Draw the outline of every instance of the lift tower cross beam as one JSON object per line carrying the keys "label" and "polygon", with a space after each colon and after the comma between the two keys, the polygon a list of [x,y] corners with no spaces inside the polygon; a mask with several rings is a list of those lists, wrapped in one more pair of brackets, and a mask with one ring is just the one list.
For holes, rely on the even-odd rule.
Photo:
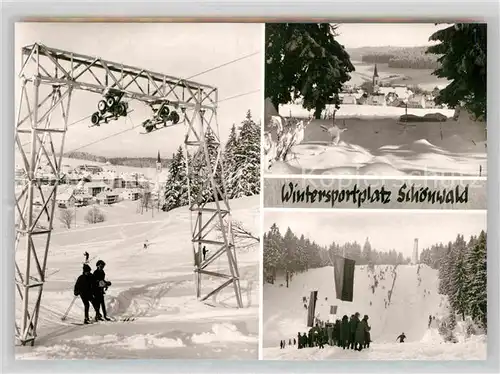
{"label": "lift tower cross beam", "polygon": [[[48,47],[36,43],[22,48],[20,77],[21,81],[19,105],[15,134],[16,149],[22,168],[22,173],[16,173],[16,238],[15,285],[17,293],[15,333],[16,339],[23,345],[35,342],[54,218],[58,185],[61,178],[61,164],[72,96],[75,90],[83,90],[103,95],[110,88],[122,92],[124,98],[148,104],[162,102],[181,108],[185,114],[187,127],[184,145],[186,151],[196,146],[196,153],[205,161],[206,187],[215,198],[215,207],[207,208],[203,194],[190,194],[189,201],[192,218],[196,223],[191,227],[196,279],[196,294],[199,299],[204,300],[227,286],[233,285],[238,307],[242,306],[230,209],[224,186],[224,174],[219,178],[215,178],[215,170],[221,170],[220,152],[214,165],[210,159],[205,134],[210,131],[218,141],[217,110],[217,89],[210,86],[99,58]],[[201,289],[201,274],[224,279],[224,283],[202,296]],[[229,275],[206,269],[226,253],[229,264]],[[46,165],[56,180],[48,186],[42,185],[44,177],[40,169]],[[204,244],[218,247],[206,260],[202,259],[200,249]],[[208,239],[208,234],[221,231],[222,240]],[[186,157],[189,176],[193,168],[194,157]],[[188,184],[188,190],[192,189],[191,180]]]}

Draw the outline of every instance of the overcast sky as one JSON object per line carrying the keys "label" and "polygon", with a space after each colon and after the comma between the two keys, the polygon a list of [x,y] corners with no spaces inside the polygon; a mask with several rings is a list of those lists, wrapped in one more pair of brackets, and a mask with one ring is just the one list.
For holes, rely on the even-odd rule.
{"label": "overcast sky", "polygon": [[436,25],[433,23],[345,23],[340,25],[337,31],[340,35],[335,38],[347,48],[353,48],[371,46],[427,46],[434,43],[429,42],[429,38],[434,32],[447,26],[443,24]]}
{"label": "overcast sky", "polygon": [[[262,78],[262,38],[263,26],[258,24],[194,24],[138,23],[132,24],[106,23],[17,23],[15,41],[16,70],[20,65],[20,47],[38,42],[47,46],[103,58],[111,61],[130,65],[181,78],[186,78],[243,56],[258,52],[253,56],[192,79],[219,88],[219,100],[260,89]],[[183,143],[184,125],[140,136],[141,127],[80,150],[104,156],[156,156],[157,150],[169,157]],[[68,151],[139,124],[149,116],[150,109],[142,103],[133,102],[129,105],[134,111],[128,117],[99,127],[89,128],[90,119],[75,125],[67,133],[65,150]],[[222,141],[226,141],[232,123],[240,124],[245,117],[247,110],[251,110],[256,121],[260,120],[262,108],[262,92],[257,92],[220,103],[218,114]],[[73,94],[69,123],[80,120],[96,111],[99,95],[78,91]]]}
{"label": "overcast sky", "polygon": [[329,245],[333,240],[339,244],[356,241],[363,244],[367,236],[374,249],[381,250],[396,249],[408,257],[412,253],[414,238],[419,238],[419,250],[440,242],[446,243],[456,238],[457,234],[463,234],[467,240],[472,235],[476,235],[487,228],[486,213],[482,212],[456,212],[450,213],[403,210],[387,212],[375,212],[368,210],[353,212],[334,211],[324,210],[323,212],[289,211],[266,211],[264,215],[264,228],[267,233],[273,222],[277,224],[283,236],[288,226],[298,237],[302,234],[321,245]]}

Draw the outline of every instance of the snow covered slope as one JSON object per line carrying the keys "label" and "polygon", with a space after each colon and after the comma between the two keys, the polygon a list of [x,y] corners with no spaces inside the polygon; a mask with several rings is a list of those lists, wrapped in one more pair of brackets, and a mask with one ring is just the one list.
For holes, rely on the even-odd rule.
{"label": "snow covered slope", "polygon": [[[314,355],[315,359],[360,357],[357,352],[345,352],[335,347],[327,347],[324,351],[313,349],[298,350],[291,347],[285,351],[277,348],[279,340],[296,337],[298,331],[307,332],[307,311],[302,300],[305,295],[308,300],[311,291],[318,290],[316,316],[324,321],[329,318],[330,305],[338,305],[337,318],[359,312],[362,316],[367,314],[372,328],[371,335],[373,345],[362,358],[391,359],[406,359],[415,353],[414,359],[442,359],[442,354],[452,360],[454,349],[442,348],[446,350],[434,355],[424,350],[434,344],[441,345],[442,341],[435,328],[428,330],[428,315],[440,317],[445,313],[446,299],[437,293],[438,282],[437,271],[425,265],[385,266],[375,266],[373,272],[366,266],[357,266],[355,271],[354,294],[353,302],[343,302],[335,299],[334,271],[332,267],[313,269],[301,274],[295,274],[287,289],[284,280],[279,280],[273,285],[268,284],[264,285],[263,324],[264,338],[263,336],[264,358],[296,359],[308,359],[308,355]],[[481,341],[462,343],[479,347],[478,356],[486,355],[486,343]],[[407,344],[403,347],[395,342],[397,336],[403,332],[407,335]],[[474,355],[476,351],[471,351],[471,355],[478,358]]]}
{"label": "snow covered slope", "polygon": [[[476,153],[468,152],[452,152],[436,146],[423,138],[409,143],[394,145],[398,142],[390,143],[372,151],[359,145],[342,141],[335,147],[326,141],[305,141],[291,148],[292,157],[286,161],[278,161],[271,166],[269,173],[274,174],[318,174],[341,175],[378,175],[389,176],[420,175],[454,175],[459,169],[463,176],[477,176],[481,170],[481,176],[487,176],[487,161],[486,153],[480,151]],[[453,139],[448,139],[449,144],[453,143]],[[458,139],[454,144],[459,144]],[[455,141],[459,136],[453,138]]]}
{"label": "snow covered slope", "polygon": [[[138,214],[134,203],[124,202],[111,207],[102,207],[108,218],[106,222],[75,229],[54,229],[48,260],[47,281],[44,288],[37,339],[34,347],[16,347],[17,358],[212,358],[238,359],[258,357],[259,245],[237,251],[244,309],[235,309],[234,289],[228,288],[210,300],[210,306],[197,301],[195,295],[189,212],[186,206],[172,211]],[[84,251],[89,252],[93,268],[98,258],[105,261],[107,278],[113,282],[107,293],[108,313],[116,317],[137,317],[134,322],[99,323],[87,326],[76,326],[70,323],[83,321],[83,306],[80,300],[76,301],[65,322],[60,320],[73,298],[73,284],[81,272]],[[233,217],[254,234],[259,234],[259,195],[231,201]],[[203,278],[204,294],[223,282],[219,279],[214,280],[207,276]],[[214,262],[215,270],[225,271],[225,258]],[[24,254],[21,250],[17,255],[21,267]],[[143,244],[147,239],[150,247],[144,251]],[[20,305],[16,305],[16,312],[20,313]]]}

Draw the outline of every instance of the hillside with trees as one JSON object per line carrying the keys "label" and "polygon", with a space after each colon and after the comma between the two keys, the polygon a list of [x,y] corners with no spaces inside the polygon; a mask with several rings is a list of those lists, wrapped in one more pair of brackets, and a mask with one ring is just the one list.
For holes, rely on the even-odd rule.
{"label": "hillside with trees", "polygon": [[[230,199],[260,194],[260,125],[254,122],[249,110],[245,119],[238,128],[234,124],[224,150],[215,140],[214,134],[209,131],[205,133],[209,154],[209,158],[213,169],[217,163],[217,168],[215,172],[215,179],[225,187],[226,196]],[[214,202],[214,194],[209,180],[210,176],[205,167],[206,163],[204,153],[186,154],[181,145],[172,158],[165,190],[165,203],[162,210],[168,211],[175,208],[188,205],[189,201],[189,192],[196,197],[201,190],[202,201],[205,203]],[[186,156],[192,167],[188,170],[186,166]],[[216,157],[220,151],[220,158]],[[224,170],[224,179],[221,177]],[[190,188],[188,191],[188,180]],[[217,162],[218,158],[222,162]]]}
{"label": "hillside with trees", "polygon": [[316,268],[327,266],[331,266],[334,256],[339,255],[356,261],[356,265],[400,265],[410,263],[410,258],[405,258],[402,253],[395,250],[385,251],[380,251],[372,247],[368,237],[363,245],[355,241],[342,244],[333,242],[328,246],[322,246],[307,238],[300,234],[296,234],[289,228],[282,234],[277,225],[273,224],[268,232],[264,233],[263,239],[264,247],[263,257],[264,265],[264,279],[275,279],[276,273],[285,272],[301,272]]}
{"label": "hillside with trees", "polygon": [[[82,160],[101,163],[106,163],[108,162],[113,165],[125,166],[129,167],[148,168],[155,168],[157,159],[156,157],[107,157],[96,155],[86,152],[76,151],[78,152],[69,152],[64,154],[64,157],[69,158]],[[170,159],[162,159],[162,167],[168,167],[171,161]]]}
{"label": "hillside with trees", "polygon": [[463,318],[468,315],[477,324],[486,329],[487,325],[487,235],[485,231],[481,231],[478,236],[472,236],[467,243],[463,235],[458,235],[454,242],[434,245],[422,251],[419,261],[439,271],[439,293],[448,296],[451,311]]}
{"label": "hillside with trees", "polygon": [[363,47],[352,50],[348,50],[353,60],[356,57],[363,62],[373,64],[373,63],[388,64],[389,67],[396,68],[419,69],[437,69],[440,65],[438,60],[439,56],[431,54],[427,54],[427,47]]}

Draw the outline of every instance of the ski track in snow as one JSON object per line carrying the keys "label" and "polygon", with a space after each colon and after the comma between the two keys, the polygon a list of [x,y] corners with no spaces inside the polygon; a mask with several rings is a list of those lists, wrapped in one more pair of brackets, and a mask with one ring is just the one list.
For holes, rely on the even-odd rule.
{"label": "ski track in snow", "polygon": [[[53,272],[45,284],[38,326],[38,336],[34,347],[16,347],[16,359],[173,358],[258,359],[258,301],[259,297],[258,272],[259,251],[257,245],[237,253],[244,309],[235,309],[234,290],[229,287],[210,298],[207,304],[196,301],[188,215],[186,207],[169,212],[157,215],[154,220],[123,224],[113,222],[67,231],[55,231],[48,259],[48,274]],[[83,306],[80,299],[76,300],[66,320],[61,320],[73,297],[73,285],[81,270],[84,250],[92,257],[105,260],[107,278],[113,282],[106,295],[107,313],[119,321],[76,326],[83,318]],[[253,232],[258,220],[260,196],[232,200],[233,216]],[[221,280],[205,276],[203,280],[203,294],[221,284]],[[228,272],[224,256],[214,263],[219,271]],[[149,248],[143,250],[144,239],[149,241]],[[127,317],[137,319],[127,322],[119,320]],[[90,316],[95,315],[91,306]]]}
{"label": "ski track in snow", "polygon": [[[463,322],[458,322],[456,333],[459,342],[455,344],[443,342],[435,324],[428,328],[428,318],[430,314],[438,319],[448,314],[445,297],[438,294],[438,282],[437,271],[425,265],[400,265],[396,267],[388,265],[377,265],[372,272],[367,267],[358,265],[355,270],[353,302],[344,302],[336,299],[333,267],[329,266],[295,274],[287,289],[283,279],[278,278],[274,285],[264,284],[263,317],[263,358],[273,360],[311,360],[334,359],[395,360],[485,360],[487,352],[486,336],[482,335],[466,338],[462,326]],[[279,341],[296,338],[298,332],[306,332],[310,329],[306,325],[307,311],[303,306],[302,298],[306,296],[309,303],[310,292],[318,289],[318,299],[315,313],[318,318],[327,321],[331,304],[338,306],[337,318],[358,312],[362,315],[368,314],[372,342],[370,348],[359,352],[332,347],[325,345],[325,349],[309,348],[299,350],[295,347],[279,348]],[[406,343],[395,343],[396,338],[403,331],[407,337]]]}

